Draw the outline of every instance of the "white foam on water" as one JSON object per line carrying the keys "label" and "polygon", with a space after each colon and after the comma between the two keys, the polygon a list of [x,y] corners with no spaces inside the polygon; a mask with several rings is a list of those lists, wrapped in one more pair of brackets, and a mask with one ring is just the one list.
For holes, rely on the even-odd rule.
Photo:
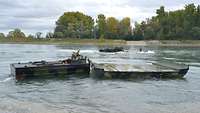
{"label": "white foam on water", "polygon": [[148,54],[154,54],[156,52],[149,50],[147,51],[138,52],[136,53]]}
{"label": "white foam on water", "polygon": [[0,81],[0,83],[6,82],[12,79],[10,76],[9,78],[7,78],[3,80]]}
{"label": "white foam on water", "polygon": [[176,51],[170,50],[167,50],[162,52],[166,53],[176,53]]}
{"label": "white foam on water", "polygon": [[[98,52],[96,50],[80,50],[80,53],[91,53]],[[64,52],[76,52],[78,50],[71,50],[65,49],[61,49],[57,51]]]}
{"label": "white foam on water", "polygon": [[64,52],[74,52],[76,50],[69,50],[65,49],[61,49],[57,51]]}
{"label": "white foam on water", "polygon": [[92,53],[97,52],[99,51],[93,50],[80,50],[81,53]]}
{"label": "white foam on water", "polygon": [[128,52],[128,50],[124,51],[117,52],[115,53],[123,54]]}
{"label": "white foam on water", "polygon": [[175,58],[170,58],[164,57],[164,59],[170,60],[177,59]]}

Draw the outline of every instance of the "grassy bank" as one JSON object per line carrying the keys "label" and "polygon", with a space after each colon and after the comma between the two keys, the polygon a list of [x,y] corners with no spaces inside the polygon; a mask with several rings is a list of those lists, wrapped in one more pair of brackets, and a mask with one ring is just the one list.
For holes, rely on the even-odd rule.
{"label": "grassy bank", "polygon": [[158,45],[163,46],[186,46],[190,47],[195,46],[200,46],[200,40],[162,40],[160,41],[150,41],[146,43],[149,45],[157,45],[160,46]]}
{"label": "grassy bank", "polygon": [[157,41],[159,40],[134,41],[115,40],[101,39],[102,40],[96,39],[70,39],[72,38],[64,39],[57,39],[53,38],[49,39],[42,39],[24,38],[0,38],[0,43],[3,44],[45,44],[62,45],[76,44],[81,45],[128,45],[145,46],[189,46],[187,47],[192,46],[190,47],[196,46],[200,46],[200,40],[181,40],[183,41],[177,40],[165,40]]}
{"label": "grassy bank", "polygon": [[179,46],[194,47],[200,47],[200,40],[146,40],[144,41],[127,41],[127,45],[134,45],[149,46]]}
{"label": "grassy bank", "polygon": [[0,38],[0,43],[5,44],[9,44],[7,43],[12,44],[47,44],[64,45],[72,44],[87,45],[125,45],[126,43],[126,41],[120,40],[109,40],[105,39],[101,40],[97,39],[69,39],[71,38],[65,39],[57,39],[53,38],[49,39],[41,39],[25,38]]}

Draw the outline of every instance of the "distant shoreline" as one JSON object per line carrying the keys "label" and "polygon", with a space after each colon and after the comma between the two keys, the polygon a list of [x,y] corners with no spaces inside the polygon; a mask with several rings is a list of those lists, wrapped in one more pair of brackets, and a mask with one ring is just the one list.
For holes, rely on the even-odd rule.
{"label": "distant shoreline", "polygon": [[0,44],[37,44],[54,45],[73,45],[71,44],[76,45],[126,45],[126,41],[122,40],[117,40],[101,39],[103,40],[97,39],[74,39],[70,38],[62,39],[51,38],[51,39],[42,38],[38,39],[26,38],[17,38],[13,39],[9,38],[11,39],[5,38],[0,38]]}
{"label": "distant shoreline", "polygon": [[4,38],[0,38],[0,44],[33,44],[56,45],[106,45],[121,46],[125,45],[140,46],[172,46],[189,47],[200,47],[200,40],[181,40],[183,41],[175,40],[151,40],[133,41],[116,40],[102,39],[104,40],[96,39],[60,39],[54,39],[56,38],[50,39],[36,39],[24,38],[10,39]]}
{"label": "distant shoreline", "polygon": [[173,46],[188,47],[200,47],[200,40],[186,40],[182,41],[178,40],[148,40],[150,41],[144,40],[146,41],[127,41],[126,43],[127,45],[131,45],[146,46]]}

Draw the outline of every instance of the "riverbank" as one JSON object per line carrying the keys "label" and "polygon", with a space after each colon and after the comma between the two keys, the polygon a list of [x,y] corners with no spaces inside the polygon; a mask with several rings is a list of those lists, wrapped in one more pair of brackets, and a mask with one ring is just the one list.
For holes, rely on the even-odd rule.
{"label": "riverbank", "polygon": [[43,44],[52,45],[50,44],[55,45],[68,45],[72,44],[83,45],[126,45],[126,41],[122,40],[115,40],[101,39],[103,40],[95,39],[70,39],[72,38],[64,39],[54,39],[56,38],[49,39],[45,39],[43,38],[39,39],[23,38],[0,38],[0,43],[3,44]]}
{"label": "riverbank", "polygon": [[179,46],[194,47],[199,47],[200,45],[200,40],[159,40],[161,41],[157,40],[150,40],[146,41],[128,41],[127,40],[126,45],[131,45],[146,46]]}
{"label": "riverbank", "polygon": [[127,45],[144,46],[178,46],[199,47],[200,45],[200,40],[186,40],[182,41],[176,40],[160,40],[162,41],[157,40],[133,41],[116,40],[102,39],[70,39],[72,38],[64,39],[54,39],[56,38],[48,39],[40,39],[22,38],[0,38],[0,43],[3,44],[39,44],[56,45],[68,45],[72,44],[76,45]]}

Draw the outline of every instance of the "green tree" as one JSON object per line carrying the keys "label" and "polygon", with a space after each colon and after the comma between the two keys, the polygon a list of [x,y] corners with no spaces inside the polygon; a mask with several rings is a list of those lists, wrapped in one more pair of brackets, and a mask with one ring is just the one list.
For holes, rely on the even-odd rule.
{"label": "green tree", "polygon": [[161,6],[160,9],[157,9],[156,12],[159,22],[163,21],[162,20],[166,15],[165,9],[164,6]]}
{"label": "green tree", "polygon": [[144,33],[144,39],[147,40],[151,39],[155,39],[155,34],[154,29],[150,26],[149,26],[145,28]]}
{"label": "green tree", "polygon": [[133,29],[133,33],[134,37],[133,35],[134,40],[143,40],[144,38],[144,34],[143,36],[144,33],[142,29],[142,28],[141,24],[140,24],[136,22],[135,23],[135,28]]}
{"label": "green tree", "polygon": [[126,17],[122,19],[119,24],[119,32],[120,38],[124,38],[125,39],[129,37],[131,35],[132,31],[131,28],[132,30],[130,18],[128,17]]}
{"label": "green tree", "polygon": [[14,29],[14,30],[9,32],[7,36],[7,37],[14,38],[25,38],[26,37],[24,33],[19,29],[17,28],[18,29]]}
{"label": "green tree", "polygon": [[197,16],[196,14],[197,18],[196,16],[197,20],[196,18],[197,23],[198,24],[196,25],[200,27],[200,5],[198,5],[197,8]]}
{"label": "green tree", "polygon": [[55,38],[64,38],[65,37],[63,32],[55,32],[54,35]]}
{"label": "green tree", "polygon": [[4,33],[0,33],[0,38],[5,38],[5,37]]}
{"label": "green tree", "polygon": [[195,18],[196,8],[194,4],[189,4],[185,6],[184,17],[184,22],[183,24],[185,35],[188,37],[192,36],[191,35],[189,31],[191,30],[194,25],[195,27]]}
{"label": "green tree", "polygon": [[108,17],[106,20],[106,25],[107,31],[106,35],[107,33],[108,38],[117,39],[118,37],[119,26],[119,22],[116,18],[112,17]]}
{"label": "green tree", "polygon": [[200,40],[200,27],[193,27],[190,32],[192,34],[192,38],[195,39],[196,39]]}
{"label": "green tree", "polygon": [[56,27],[54,33],[56,37],[59,33],[59,37],[63,36],[62,37],[62,38],[66,37],[75,38],[91,38],[92,36],[93,29],[94,25],[94,21],[91,17],[80,12],[65,12],[58,20],[56,23]]}
{"label": "green tree", "polygon": [[99,13],[98,18],[96,22],[97,22],[98,32],[100,36],[99,37],[103,38],[105,36],[106,26],[106,18],[103,14],[100,14]]}
{"label": "green tree", "polygon": [[168,14],[169,13],[165,12],[165,10],[164,6],[161,6],[160,9],[159,8],[156,12],[157,14],[157,18],[160,25],[160,26],[159,30],[160,28],[159,33],[157,36],[160,36],[157,38],[161,39],[163,39],[167,38],[167,34],[169,33],[169,26],[168,22],[169,24]]}

